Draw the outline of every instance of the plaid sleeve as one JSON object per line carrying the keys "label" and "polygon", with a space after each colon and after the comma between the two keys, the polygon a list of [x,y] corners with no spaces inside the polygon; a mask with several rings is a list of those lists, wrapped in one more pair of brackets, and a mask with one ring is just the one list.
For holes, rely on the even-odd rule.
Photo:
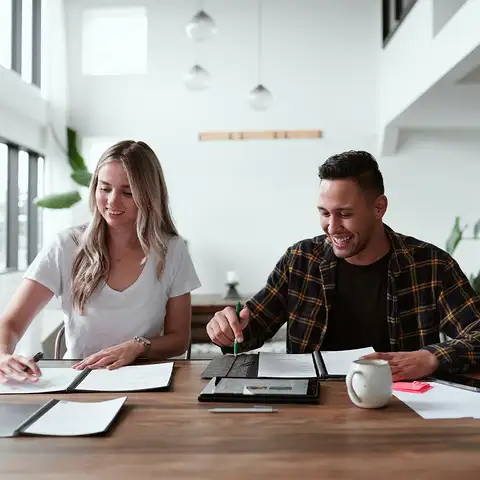
{"label": "plaid sleeve", "polygon": [[[287,305],[288,283],[291,254],[291,249],[289,248],[277,263],[274,269],[268,278],[265,287],[261,289],[258,293],[248,300],[245,305],[250,310],[250,317],[249,322],[244,331],[244,340],[239,346],[239,351],[244,352],[260,348],[266,340],[272,338],[282,325],[286,322],[288,317],[287,310]],[[232,353],[234,348],[226,347],[221,349],[225,353]]]}
{"label": "plaid sleeve", "polygon": [[456,262],[452,258],[444,271],[442,289],[437,302],[440,319],[440,328],[446,335],[452,339],[445,342],[423,347],[435,355],[439,361],[441,370],[447,370],[451,372],[466,372],[470,367],[480,364],[480,297],[474,290],[467,278]]}

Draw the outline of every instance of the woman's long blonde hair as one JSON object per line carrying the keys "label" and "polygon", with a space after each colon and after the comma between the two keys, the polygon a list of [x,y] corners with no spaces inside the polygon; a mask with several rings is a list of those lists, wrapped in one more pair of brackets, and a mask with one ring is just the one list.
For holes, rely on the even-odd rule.
{"label": "woman's long blonde hair", "polygon": [[87,302],[102,281],[107,280],[110,268],[107,240],[107,223],[98,210],[96,202],[96,192],[100,167],[113,160],[122,164],[127,176],[134,201],[138,208],[136,223],[136,231],[138,239],[145,254],[145,258],[151,251],[157,260],[157,277],[160,278],[164,270],[168,240],[178,234],[170,212],[167,189],[162,168],[156,155],[146,143],[127,140],[117,143],[106,150],[99,160],[91,180],[89,194],[89,203],[93,218],[78,238],[78,247],[73,258],[71,289],[73,307],[83,314]]}

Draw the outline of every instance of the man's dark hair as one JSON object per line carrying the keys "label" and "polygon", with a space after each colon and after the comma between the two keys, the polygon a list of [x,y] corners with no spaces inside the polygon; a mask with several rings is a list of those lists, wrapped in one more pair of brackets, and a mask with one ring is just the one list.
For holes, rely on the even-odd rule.
{"label": "man's dark hair", "polygon": [[364,191],[373,193],[377,196],[384,194],[384,187],[383,178],[378,166],[378,164],[373,155],[365,151],[357,151],[351,150],[329,157],[319,168],[319,179],[324,180],[351,179],[356,181],[360,188]]}

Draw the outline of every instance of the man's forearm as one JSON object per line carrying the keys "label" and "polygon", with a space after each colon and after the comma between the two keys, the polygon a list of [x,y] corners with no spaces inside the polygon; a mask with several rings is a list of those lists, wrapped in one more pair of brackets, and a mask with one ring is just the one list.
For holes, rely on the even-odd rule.
{"label": "man's forearm", "polygon": [[476,365],[480,367],[480,347],[474,339],[464,338],[450,340],[440,343],[425,346],[423,349],[427,350],[435,355],[439,362],[439,371],[448,371],[453,373],[466,371],[471,367]]}

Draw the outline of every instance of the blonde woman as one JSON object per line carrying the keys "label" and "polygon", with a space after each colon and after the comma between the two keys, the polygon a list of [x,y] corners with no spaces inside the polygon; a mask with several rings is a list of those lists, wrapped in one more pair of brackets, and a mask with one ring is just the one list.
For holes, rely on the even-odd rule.
{"label": "blonde woman", "polygon": [[146,143],[131,141],[122,141],[109,148],[101,157],[92,177],[89,200],[93,217],[90,224],[61,231],[53,243],[41,251],[25,273],[23,281],[0,320],[0,380],[36,381],[41,373],[34,361],[13,354],[16,344],[34,318],[54,295],[60,298],[65,317],[66,358],[79,359],[73,368],[115,368],[129,364],[139,357],[162,359],[183,354],[188,347],[190,336],[191,308],[190,292],[201,286],[184,241],[178,234],[170,214],[167,190],[161,166],[155,154]]}

